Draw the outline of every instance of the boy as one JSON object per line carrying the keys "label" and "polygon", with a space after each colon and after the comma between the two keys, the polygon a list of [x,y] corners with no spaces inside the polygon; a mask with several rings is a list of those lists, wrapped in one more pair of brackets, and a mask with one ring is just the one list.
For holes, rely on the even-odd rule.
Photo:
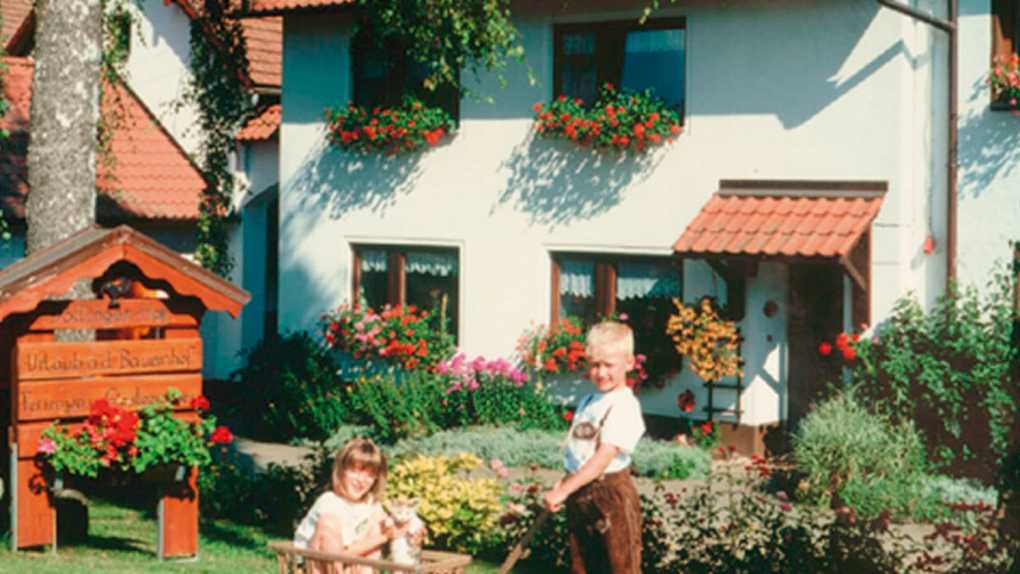
{"label": "boy", "polygon": [[639,574],[641,565],[641,512],[639,496],[630,475],[631,456],[645,428],[639,403],[626,383],[626,374],[635,365],[633,335],[629,327],[618,322],[606,321],[591,328],[587,336],[588,378],[597,390],[580,401],[567,437],[565,464],[567,475],[544,495],[545,507],[553,512],[566,504],[571,556],[571,574]]}

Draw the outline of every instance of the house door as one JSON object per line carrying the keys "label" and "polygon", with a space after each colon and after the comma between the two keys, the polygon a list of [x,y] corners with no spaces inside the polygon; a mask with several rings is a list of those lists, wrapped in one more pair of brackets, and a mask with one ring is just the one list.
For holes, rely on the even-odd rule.
{"label": "house door", "polygon": [[819,354],[819,344],[824,341],[832,342],[836,334],[843,330],[843,271],[838,265],[822,264],[791,264],[789,275],[788,371],[787,420],[791,430],[795,429],[800,420],[811,410],[812,404],[822,397],[828,384],[839,382],[841,373],[839,361],[833,356],[824,357]]}

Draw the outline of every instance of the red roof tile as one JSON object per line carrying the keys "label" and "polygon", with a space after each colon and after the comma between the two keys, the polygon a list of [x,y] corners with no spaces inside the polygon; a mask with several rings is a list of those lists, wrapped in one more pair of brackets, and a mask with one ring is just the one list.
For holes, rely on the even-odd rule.
{"label": "red roof tile", "polygon": [[673,246],[676,253],[690,255],[732,255],[822,257],[841,257],[848,254],[862,234],[866,232],[881,208],[885,190],[885,183],[863,182],[856,184],[849,182],[723,182],[723,188],[708,201]]}
{"label": "red roof tile", "polygon": [[[199,202],[206,183],[198,169],[135,94],[125,87],[108,84],[104,86],[102,112],[107,119],[119,115],[110,143],[113,161],[108,165],[97,159],[97,187],[100,192],[99,213],[109,216],[149,219],[194,219],[198,217]],[[9,70],[4,85],[4,92],[13,104],[6,115],[0,121],[0,126],[11,131],[11,146],[5,146],[0,156],[0,203],[17,217],[24,217],[24,199],[28,193],[26,160],[28,137],[28,110],[31,97],[32,61],[26,58],[4,58]]]}
{"label": "red roof tile", "polygon": [[259,141],[271,138],[277,131],[279,127],[281,118],[281,104],[274,104],[263,110],[260,115],[253,119],[245,126],[240,131],[237,136],[237,140],[242,141]]}
{"label": "red roof tile", "polygon": [[32,10],[32,0],[2,0],[0,3],[0,17],[3,21],[0,30],[0,44],[5,45],[18,30],[28,15]]}
{"label": "red roof tile", "polygon": [[355,0],[252,0],[246,14],[272,13],[274,14],[292,10],[325,7],[340,6],[354,4]]}
{"label": "red roof tile", "polygon": [[281,83],[282,57],[282,17],[267,17],[265,18],[247,18],[241,20],[242,27],[246,42],[249,65],[249,75],[253,83],[257,86],[279,87]]}

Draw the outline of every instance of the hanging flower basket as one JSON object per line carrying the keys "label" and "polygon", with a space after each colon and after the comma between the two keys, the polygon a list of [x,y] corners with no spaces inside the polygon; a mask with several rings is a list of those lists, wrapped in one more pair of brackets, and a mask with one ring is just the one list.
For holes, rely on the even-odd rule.
{"label": "hanging flower basket", "polygon": [[669,319],[666,329],[667,334],[672,338],[677,353],[684,357],[690,369],[705,381],[719,381],[724,378],[742,375],[740,352],[740,334],[735,322],[723,318],[712,298],[706,297],[697,305],[687,306],[674,298],[674,304],[677,310]]}
{"label": "hanging flower basket", "polygon": [[600,149],[630,150],[641,152],[674,140],[682,131],[679,114],[649,90],[638,92],[617,89],[607,82],[600,91],[597,101],[590,108],[579,98],[559,97],[549,104],[538,102],[533,107],[535,114],[535,130],[542,137],[567,140],[582,146]]}
{"label": "hanging flower basket", "polygon": [[430,106],[411,96],[406,96],[400,106],[391,108],[376,107],[369,110],[349,102],[345,109],[326,108],[327,137],[330,143],[352,151],[365,152],[382,152],[389,155],[416,150],[426,146],[437,146],[444,137],[454,133],[456,124],[449,114],[439,107]]}

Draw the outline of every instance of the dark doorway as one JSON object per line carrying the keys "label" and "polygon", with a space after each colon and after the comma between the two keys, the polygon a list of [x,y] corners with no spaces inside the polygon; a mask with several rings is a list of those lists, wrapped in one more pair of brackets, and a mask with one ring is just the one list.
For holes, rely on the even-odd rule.
{"label": "dark doorway", "polygon": [[827,357],[820,355],[819,346],[824,340],[832,343],[836,335],[843,330],[843,271],[838,265],[822,264],[791,264],[789,268],[789,315],[788,336],[789,354],[787,418],[790,430],[795,430],[799,422],[811,409],[814,403],[823,397],[830,383],[839,383],[841,375],[841,363],[838,357],[838,351]]}

